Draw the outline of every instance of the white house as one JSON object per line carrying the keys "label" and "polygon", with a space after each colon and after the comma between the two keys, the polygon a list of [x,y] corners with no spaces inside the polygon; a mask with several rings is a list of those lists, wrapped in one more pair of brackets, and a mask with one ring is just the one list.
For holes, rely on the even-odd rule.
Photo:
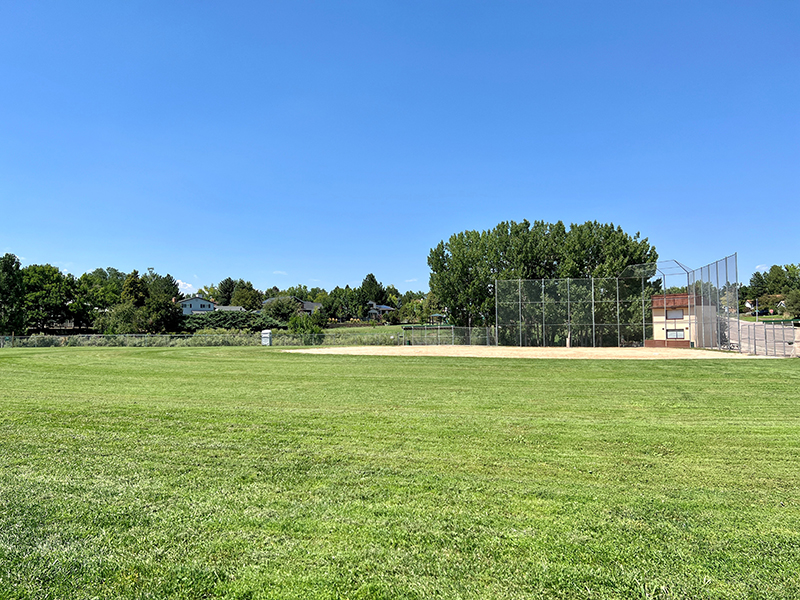
{"label": "white house", "polygon": [[216,304],[210,300],[196,296],[179,301],[184,315],[197,314],[201,314],[215,310]]}

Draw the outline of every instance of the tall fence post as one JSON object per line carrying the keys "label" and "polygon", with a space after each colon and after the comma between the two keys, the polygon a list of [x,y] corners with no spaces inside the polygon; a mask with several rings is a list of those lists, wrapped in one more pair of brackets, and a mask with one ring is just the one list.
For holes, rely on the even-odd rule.
{"label": "tall fence post", "polygon": [[781,324],[782,342],[782,355],[785,356],[786,354],[786,350],[785,329],[785,325]]}
{"label": "tall fence post", "polygon": [[519,346],[522,347],[522,302],[521,283],[522,279],[518,279],[518,285],[519,315],[518,320],[519,338]]}
{"label": "tall fence post", "polygon": [[642,322],[643,326],[642,335],[642,346],[645,346],[646,338],[646,319],[645,298],[645,294],[644,277],[642,277],[641,282],[642,292],[641,297],[642,295]]}
{"label": "tall fence post", "polygon": [[616,288],[616,313],[617,319],[618,341],[618,347],[621,347],[621,337],[620,314],[619,286],[619,277],[615,278]]}
{"label": "tall fence post", "polygon": [[541,346],[545,346],[546,336],[546,325],[545,302],[545,286],[544,279],[541,279],[541,295],[542,317],[542,325]]}
{"label": "tall fence post", "polygon": [[[494,285],[495,293],[495,309],[496,314],[495,325],[495,331],[497,331],[499,327],[499,315],[498,300],[499,296],[498,289],[498,281],[499,280],[495,279],[495,287]],[[499,345],[498,337],[496,334],[496,344],[494,345]],[[488,341],[487,343],[488,346]],[[488,340],[488,336],[487,339]]]}
{"label": "tall fence post", "polygon": [[717,292],[717,307],[714,313],[714,320],[717,325],[717,349],[722,348],[722,328],[720,327],[719,316],[719,260],[714,265],[717,272],[717,286],[716,284]]}
{"label": "tall fence post", "polygon": [[773,351],[773,356],[777,356],[776,344],[775,323],[772,323],[772,331]]}
{"label": "tall fence post", "polygon": [[567,324],[568,328],[567,343],[567,347],[571,347],[572,343],[571,314],[570,291],[570,280],[568,277],[566,280],[567,296]]}
{"label": "tall fence post", "polygon": [[596,335],[595,312],[595,278],[591,277],[592,302],[591,306],[592,314],[592,332],[593,334],[592,339],[593,343],[593,347],[596,347]]}

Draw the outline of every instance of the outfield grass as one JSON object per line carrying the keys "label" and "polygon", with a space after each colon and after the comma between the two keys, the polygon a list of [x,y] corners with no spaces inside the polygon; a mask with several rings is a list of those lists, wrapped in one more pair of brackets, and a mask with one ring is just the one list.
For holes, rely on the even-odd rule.
{"label": "outfield grass", "polygon": [[798,598],[800,589],[800,361],[581,361],[323,356],[284,353],[259,347],[217,348],[73,348],[0,350],[0,598]]}

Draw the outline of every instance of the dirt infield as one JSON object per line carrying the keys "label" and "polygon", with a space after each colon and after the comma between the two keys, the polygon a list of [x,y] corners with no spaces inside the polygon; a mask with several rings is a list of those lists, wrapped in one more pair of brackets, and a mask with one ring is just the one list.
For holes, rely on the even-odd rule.
{"label": "dirt infield", "polygon": [[470,346],[444,345],[431,346],[368,346],[346,347],[324,347],[303,349],[283,350],[287,352],[318,354],[330,354],[376,356],[426,356],[459,357],[522,358],[537,359],[617,359],[640,360],[689,359],[751,359],[768,357],[728,352],[693,349],[661,348],[556,348],[522,347]]}

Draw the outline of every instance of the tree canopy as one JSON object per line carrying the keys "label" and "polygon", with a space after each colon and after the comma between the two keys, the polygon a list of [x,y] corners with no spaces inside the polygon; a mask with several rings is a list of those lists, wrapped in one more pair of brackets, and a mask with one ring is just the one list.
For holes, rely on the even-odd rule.
{"label": "tree canopy", "polygon": [[25,283],[19,259],[14,254],[6,253],[0,260],[0,335],[5,335],[13,333],[21,334],[25,333]]}
{"label": "tree canopy", "polygon": [[25,291],[25,309],[27,329],[35,331],[41,331],[64,324],[72,318],[71,305],[75,299],[76,289],[76,281],[72,275],[62,273],[59,269],[51,265],[31,265],[22,269]]}

